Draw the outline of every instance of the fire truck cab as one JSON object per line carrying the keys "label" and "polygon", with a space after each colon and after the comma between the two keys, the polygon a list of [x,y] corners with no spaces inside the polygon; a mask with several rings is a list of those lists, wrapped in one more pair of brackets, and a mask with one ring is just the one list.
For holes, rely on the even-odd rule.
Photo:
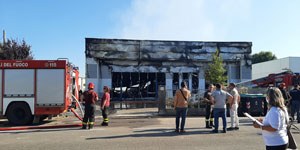
{"label": "fire truck cab", "polygon": [[67,110],[72,104],[72,94],[78,99],[78,85],[79,73],[77,69],[66,60],[0,60],[0,116],[6,117],[11,124],[18,125],[32,124],[34,117],[43,119],[50,115],[57,115]]}

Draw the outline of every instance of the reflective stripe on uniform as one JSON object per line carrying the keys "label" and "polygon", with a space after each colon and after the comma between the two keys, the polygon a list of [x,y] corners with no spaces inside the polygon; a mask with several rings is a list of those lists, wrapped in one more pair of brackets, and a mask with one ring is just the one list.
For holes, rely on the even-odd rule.
{"label": "reflective stripe on uniform", "polygon": [[87,124],[93,125],[94,123],[95,122],[90,122]]}
{"label": "reflective stripe on uniform", "polygon": [[103,122],[108,123],[109,121],[108,117],[107,119],[106,117]]}
{"label": "reflective stripe on uniform", "polygon": [[87,123],[86,122],[82,122],[83,125],[87,125]]}
{"label": "reflective stripe on uniform", "polygon": [[214,121],[214,119],[212,118],[210,118],[210,121]]}

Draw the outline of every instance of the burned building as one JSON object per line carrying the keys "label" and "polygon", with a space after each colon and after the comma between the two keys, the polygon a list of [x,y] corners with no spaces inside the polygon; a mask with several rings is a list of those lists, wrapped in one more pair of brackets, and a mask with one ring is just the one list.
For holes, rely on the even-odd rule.
{"label": "burned building", "polygon": [[112,88],[112,100],[120,101],[125,100],[156,100],[159,87],[165,87],[167,98],[172,98],[174,93],[179,87],[181,81],[186,80],[194,98],[205,91],[205,87],[207,83],[205,80],[205,70],[211,62],[213,54],[218,49],[227,70],[228,82],[238,82],[251,79],[251,62],[250,58],[252,42],[209,42],[187,41],[169,41],[147,40],[108,39],[86,38],[86,82],[94,82],[98,93],[102,93],[102,87],[106,85]]}

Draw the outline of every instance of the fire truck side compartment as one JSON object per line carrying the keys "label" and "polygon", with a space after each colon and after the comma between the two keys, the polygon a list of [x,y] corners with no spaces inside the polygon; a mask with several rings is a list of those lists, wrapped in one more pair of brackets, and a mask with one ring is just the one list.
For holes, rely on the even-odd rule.
{"label": "fire truck side compartment", "polygon": [[64,69],[37,69],[37,90],[36,95],[37,93],[37,98],[36,103],[37,101],[37,106],[63,106],[65,98],[64,97],[64,87],[65,83],[64,79],[65,77],[64,73]]}

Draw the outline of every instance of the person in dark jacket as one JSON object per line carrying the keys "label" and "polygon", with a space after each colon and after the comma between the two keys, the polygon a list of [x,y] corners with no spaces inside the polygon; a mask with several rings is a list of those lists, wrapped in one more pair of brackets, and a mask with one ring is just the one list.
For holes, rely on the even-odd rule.
{"label": "person in dark jacket", "polygon": [[291,97],[290,96],[288,91],[287,91],[285,83],[282,82],[279,86],[279,89],[281,92],[285,102],[285,105],[287,105]]}
{"label": "person in dark jacket", "polygon": [[212,112],[213,108],[213,104],[211,102],[211,95],[214,89],[214,85],[212,84],[210,84],[207,90],[204,94],[204,102],[206,103],[205,116],[205,124],[206,126],[204,127],[208,128],[212,128],[213,126],[213,110]]}
{"label": "person in dark jacket", "polygon": [[93,83],[89,83],[88,86],[88,91],[86,91],[83,93],[83,97],[82,97],[84,105],[85,105],[85,110],[84,117],[82,123],[82,129],[87,129],[87,125],[88,125],[88,129],[92,129],[94,125],[95,119],[95,114],[96,102],[98,99],[98,95],[94,90],[94,85]]}
{"label": "person in dark jacket", "polygon": [[294,89],[290,91],[291,101],[291,116],[293,121],[295,120],[294,116],[296,112],[297,116],[297,120],[299,124],[300,122],[300,93],[299,86],[297,83],[295,86],[294,84]]}

